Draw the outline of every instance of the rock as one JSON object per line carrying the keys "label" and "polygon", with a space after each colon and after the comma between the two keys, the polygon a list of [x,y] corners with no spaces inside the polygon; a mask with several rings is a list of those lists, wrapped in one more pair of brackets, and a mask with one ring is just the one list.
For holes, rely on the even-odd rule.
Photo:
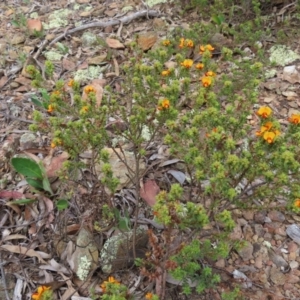
{"label": "rock", "polygon": [[242,230],[240,225],[238,223],[230,234],[229,238],[233,240],[237,240],[241,239],[242,235]]}
{"label": "rock", "polygon": [[[108,239],[103,246],[100,254],[101,268],[104,273],[108,274],[121,269],[126,268],[134,263],[132,250],[133,236],[133,230],[131,230],[127,232],[121,232],[114,236]],[[142,228],[138,228],[136,234],[136,253],[138,257],[142,258],[146,250],[146,246],[148,242],[148,235],[146,231]]]}
{"label": "rock", "polygon": [[259,254],[255,260],[255,263],[254,264],[256,268],[261,269],[263,266],[263,261],[261,253],[260,256]]}
{"label": "rock", "polygon": [[259,212],[255,213],[254,217],[254,221],[259,224],[263,224],[265,221],[266,212],[260,211],[262,212]]}
{"label": "rock", "polygon": [[299,245],[300,245],[300,227],[298,225],[294,224],[293,224],[289,226],[288,226],[286,230],[287,235],[295,242]]}
{"label": "rock", "polygon": [[254,234],[252,229],[250,225],[248,224],[246,224],[243,229],[244,238],[249,241],[252,238]]}
{"label": "rock", "polygon": [[268,213],[268,217],[274,222],[281,222],[285,221],[285,217],[283,213],[279,211],[271,211]]}
{"label": "rock", "polygon": [[255,234],[259,237],[263,237],[265,233],[265,230],[261,224],[255,224],[254,226],[254,230]]}
{"label": "rock", "polygon": [[278,229],[281,225],[279,223],[273,222],[271,223],[266,223],[264,224],[264,228],[267,229],[267,232],[273,234],[275,233],[276,229]]}
{"label": "rock", "polygon": [[296,252],[297,251],[299,247],[298,246],[295,242],[289,242],[288,245],[288,251],[291,252]]}
{"label": "rock", "polygon": [[216,267],[220,268],[224,268],[226,266],[226,262],[225,259],[222,258],[218,260],[215,264]]}
{"label": "rock", "polygon": [[237,251],[241,258],[245,261],[247,261],[253,258],[253,246],[250,242],[246,242],[244,247],[243,247]]}
{"label": "rock", "polygon": [[299,265],[299,262],[295,261],[290,261],[290,263],[289,264],[291,269],[298,269]]}
{"label": "rock", "polygon": [[20,141],[20,146],[21,150],[24,150],[32,148],[38,148],[39,144],[39,142],[36,137],[35,134],[31,133],[25,133],[21,136]]}
{"label": "rock", "polygon": [[276,285],[282,285],[286,282],[286,278],[285,274],[282,273],[278,268],[274,267],[272,267],[270,273],[270,278],[272,282]]}
{"label": "rock", "polygon": [[99,255],[97,246],[94,240],[93,235],[87,227],[83,226],[80,230],[77,237],[76,242],[76,249],[72,255],[70,262],[70,267],[77,275],[80,280],[85,280],[89,274],[97,265]]}

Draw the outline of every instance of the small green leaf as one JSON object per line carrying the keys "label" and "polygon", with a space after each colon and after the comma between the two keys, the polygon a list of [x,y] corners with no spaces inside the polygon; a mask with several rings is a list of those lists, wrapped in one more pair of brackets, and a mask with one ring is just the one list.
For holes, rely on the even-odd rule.
{"label": "small green leaf", "polygon": [[32,103],[39,107],[44,107],[43,103],[42,103],[36,95],[34,95],[31,99]]}
{"label": "small green leaf", "polygon": [[69,205],[68,201],[66,200],[60,199],[62,200],[58,200],[56,203],[56,206],[59,211],[66,209]]}
{"label": "small green leaf", "polygon": [[11,162],[16,171],[26,177],[38,179],[43,179],[43,176],[42,171],[39,165],[39,164],[32,160],[31,159],[18,157],[19,158],[12,158]]}
{"label": "small green leaf", "polygon": [[50,100],[50,96],[46,89],[41,88],[40,91],[42,95],[42,98],[48,103]]}
{"label": "small green leaf", "polygon": [[48,192],[52,195],[53,195],[53,192],[50,185],[49,181],[47,177],[44,177],[43,181],[42,185],[43,183],[43,189]]}
{"label": "small green leaf", "polygon": [[32,203],[36,201],[36,199],[18,199],[20,200],[11,201],[6,203],[17,205],[24,205]]}

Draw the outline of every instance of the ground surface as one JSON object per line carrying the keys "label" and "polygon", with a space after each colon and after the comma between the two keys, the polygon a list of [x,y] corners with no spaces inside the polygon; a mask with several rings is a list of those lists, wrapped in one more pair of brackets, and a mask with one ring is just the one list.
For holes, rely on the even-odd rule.
{"label": "ground surface", "polygon": [[[30,99],[35,92],[23,67],[32,63],[43,69],[45,51],[56,50],[61,56],[55,61],[55,78],[67,81],[74,77],[74,72],[97,66],[103,75],[98,84],[102,85],[109,84],[118,91],[120,87],[118,83],[123,75],[119,67],[131,57],[125,45],[134,39],[135,34],[139,34],[139,47],[147,50],[163,39],[173,27],[187,27],[195,21],[211,21],[201,14],[201,9],[194,9],[181,14],[182,10],[190,2],[158,4],[149,10],[142,1],[97,1],[89,0],[67,1],[44,1],[40,2],[15,0],[8,0],[0,3],[0,170],[1,177],[0,206],[0,228],[2,237],[0,247],[1,282],[0,299],[29,299],[37,286],[46,283],[52,287],[59,299],[71,299],[72,295],[89,296],[88,289],[93,286],[97,295],[99,284],[108,277],[97,269],[84,285],[70,269],[70,261],[75,261],[71,245],[83,224],[89,224],[90,219],[97,220],[97,202],[100,196],[86,188],[78,188],[70,209],[59,213],[55,208],[52,200],[43,195],[37,195],[29,190],[27,183],[15,174],[10,164],[10,159],[14,154],[25,153],[31,157],[37,156],[48,163],[47,171],[59,169],[59,163],[65,159],[61,153],[53,152],[50,147],[51,136],[44,135],[28,136],[28,125],[32,123],[33,104]],[[288,237],[286,231],[287,225],[299,223],[300,217],[271,209],[261,212],[237,211],[234,216],[238,224],[232,235],[233,239],[249,241],[240,253],[232,252],[229,258],[210,263],[221,276],[222,282],[215,290],[211,290],[200,296],[195,294],[188,297],[182,295],[181,289],[169,280],[167,284],[166,299],[220,299],[220,293],[233,287],[239,281],[232,276],[233,270],[238,270],[246,275],[252,286],[246,284],[242,289],[243,299],[300,299],[299,245]],[[299,111],[300,59],[288,64],[295,67],[293,73],[283,67],[274,67],[275,74],[261,86],[259,101],[271,107],[284,125],[286,117]],[[263,14],[271,17],[266,19],[266,28],[271,28],[272,34],[259,41],[267,51],[275,43],[285,44],[300,55],[299,37],[293,30],[300,22],[291,17],[294,13],[295,2],[276,0],[274,4],[263,4]],[[118,279],[128,286],[137,299],[144,299],[145,292],[154,291],[154,283],[141,277],[135,268],[123,268],[115,272]],[[39,37],[29,34],[27,21],[35,12],[42,22],[49,24],[53,21],[52,14],[61,9],[70,9],[50,29],[44,29],[45,36]],[[149,149],[148,157],[155,155],[165,161],[163,168],[156,168],[154,177],[164,182],[169,170],[180,170],[180,165],[170,157],[162,155],[163,148]],[[129,186],[124,185],[124,190],[115,197],[129,209],[134,206],[136,196]],[[89,32],[105,41],[108,36],[113,39],[108,46],[95,47],[82,35]],[[220,47],[234,43],[234,38],[215,35],[212,43]],[[28,197],[36,200],[33,204],[24,206],[11,205],[8,201]],[[93,236],[100,243],[113,233],[109,225],[107,230]],[[105,22],[76,32],[67,32],[77,26],[96,22]],[[241,9],[249,20],[254,12],[245,4]],[[270,252],[263,243],[270,242],[274,250]],[[58,37],[62,46],[50,42]],[[232,18],[232,23],[240,22],[242,17]],[[284,23],[280,18],[289,16],[291,20]],[[256,122],[254,114],[249,117],[249,122]],[[280,37],[276,34],[280,28],[284,34]],[[53,82],[49,82],[48,90],[53,89]],[[248,47],[249,56],[256,54]],[[249,46],[245,43],[240,46],[243,50]],[[86,172],[86,181],[93,181]],[[115,45],[116,40],[122,41],[122,45]],[[53,157],[58,157],[58,162],[53,162]],[[118,24],[121,17],[124,24]],[[144,215],[149,216],[145,207]]]}

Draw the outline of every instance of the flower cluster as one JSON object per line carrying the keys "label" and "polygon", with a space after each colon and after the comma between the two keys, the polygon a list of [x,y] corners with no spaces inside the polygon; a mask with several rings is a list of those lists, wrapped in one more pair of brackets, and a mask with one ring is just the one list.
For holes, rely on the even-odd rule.
{"label": "flower cluster", "polygon": [[300,114],[292,114],[290,118],[288,118],[288,121],[293,124],[297,125],[300,124]]}
{"label": "flower cluster", "polygon": [[209,51],[210,52],[210,56],[212,56],[211,52],[215,50],[215,48],[209,44],[205,45],[201,45],[199,50],[200,50],[199,52],[201,55],[204,54],[205,51]]}
{"label": "flower cluster", "polygon": [[[280,134],[281,134],[279,130],[275,128],[274,124],[270,121],[268,121],[261,126],[260,130],[256,132],[256,136],[262,137],[265,141],[269,144],[273,143]],[[272,109],[266,106],[263,106],[259,108],[259,109],[256,113],[257,115],[263,119],[266,119],[270,117],[272,113]]]}

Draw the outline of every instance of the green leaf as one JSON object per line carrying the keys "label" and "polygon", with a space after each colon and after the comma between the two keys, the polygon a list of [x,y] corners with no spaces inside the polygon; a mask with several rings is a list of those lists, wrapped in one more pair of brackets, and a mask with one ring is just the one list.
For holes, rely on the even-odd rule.
{"label": "green leaf", "polygon": [[20,200],[11,201],[6,203],[17,205],[24,205],[32,203],[36,201],[36,199],[18,199]]}
{"label": "green leaf", "polygon": [[32,103],[39,107],[43,107],[44,109],[44,105],[43,104],[35,94],[31,99]]}
{"label": "green leaf", "polygon": [[40,179],[26,178],[27,183],[36,189],[41,190],[43,189],[43,184],[41,180]]}
{"label": "green leaf", "polygon": [[66,209],[69,205],[68,201],[63,199],[60,199],[62,200],[58,200],[56,203],[56,206],[59,211]]}
{"label": "green leaf", "polygon": [[49,181],[47,177],[44,177],[43,180],[43,184],[42,182],[43,188],[44,190],[48,192],[52,195],[53,195],[53,192],[50,185]]}
{"label": "green leaf", "polygon": [[39,165],[39,164],[32,160],[27,158],[23,158],[19,157],[20,158],[12,158],[11,162],[16,171],[26,177],[38,179],[42,180],[43,178],[42,170],[41,169]]}
{"label": "green leaf", "polygon": [[46,102],[47,100],[47,104],[50,100],[50,96],[46,89],[41,88],[40,91],[42,95],[42,97]]}

